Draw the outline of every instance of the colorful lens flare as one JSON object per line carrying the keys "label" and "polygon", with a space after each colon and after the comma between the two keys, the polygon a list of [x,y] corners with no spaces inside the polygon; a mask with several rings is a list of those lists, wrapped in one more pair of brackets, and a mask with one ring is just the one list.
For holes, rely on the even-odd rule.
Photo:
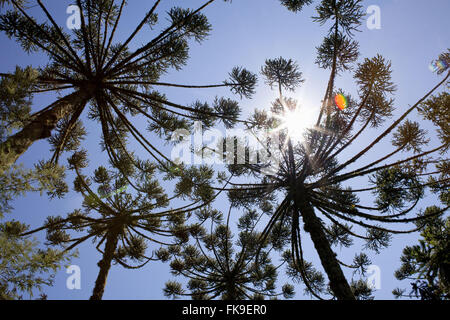
{"label": "colorful lens flare", "polygon": [[431,63],[429,67],[432,72],[444,72],[449,66],[447,62],[441,59],[442,60],[438,60]]}
{"label": "colorful lens flare", "polygon": [[337,106],[340,110],[343,110],[347,108],[348,104],[348,102],[345,96],[341,94],[337,94],[335,98],[335,102]]}

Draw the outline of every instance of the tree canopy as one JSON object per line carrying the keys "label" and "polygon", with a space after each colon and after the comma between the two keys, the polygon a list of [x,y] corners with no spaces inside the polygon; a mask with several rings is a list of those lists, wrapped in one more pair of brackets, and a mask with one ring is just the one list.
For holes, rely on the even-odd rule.
{"label": "tree canopy", "polygon": [[[82,201],[65,215],[47,215],[35,229],[15,220],[0,225],[0,299],[17,299],[53,284],[53,275],[80,245],[90,242],[101,257],[91,299],[102,300],[112,265],[134,270],[161,262],[176,279],[168,279],[162,292],[167,298],[189,297],[195,300],[292,299],[298,291],[296,285],[302,284],[305,294],[319,300],[373,300],[374,289],[366,282],[367,271],[372,262],[367,251],[378,254],[400,235],[420,232],[419,244],[405,247],[396,279],[413,281],[411,293],[396,288],[394,296],[428,299],[449,299],[449,218],[450,195],[448,150],[450,146],[450,94],[441,88],[449,84],[449,51],[439,54],[440,68],[433,71],[439,79],[407,106],[399,105],[393,70],[396,64],[379,52],[363,58],[356,38],[365,16],[362,0],[280,0],[280,4],[294,14],[301,14],[305,7],[316,4],[313,21],[326,28],[322,43],[316,47],[315,67],[328,75],[321,100],[308,107],[294,97],[297,91],[316,78],[304,70],[306,65],[283,54],[265,58],[259,76],[276,97],[258,109],[251,99],[257,91],[258,76],[240,65],[233,68],[224,81],[203,85],[163,81],[163,77],[187,66],[192,43],[203,43],[213,30],[204,10],[218,0],[207,0],[194,9],[179,6],[169,9],[161,20],[161,0],[144,3],[145,11],[129,34],[119,36],[127,0],[75,0],[80,10],[80,28],[67,31],[57,24],[51,10],[40,0],[34,1],[41,16],[31,14],[30,1],[0,0],[0,30],[30,55],[44,55],[45,64],[38,67],[20,66],[0,74],[0,218],[13,210],[13,200],[30,192],[45,193],[51,199],[62,199],[73,190]],[[191,133],[198,127],[217,132],[219,124],[222,129],[240,128],[240,134],[218,140],[215,148],[205,140],[188,150],[203,160],[221,159],[226,165],[184,163],[163,151],[162,144],[179,144],[183,132]],[[16,162],[37,141],[46,139],[52,152],[28,169]],[[241,101],[218,95],[210,101],[197,93],[205,88],[212,92],[225,88],[251,107],[244,113]],[[84,149],[93,136],[82,123],[88,121],[101,131],[96,151]],[[169,94],[164,94],[162,88],[192,91],[191,102],[178,102]],[[35,109],[35,95],[51,93],[51,104]],[[107,163],[90,165],[94,152],[104,152]],[[45,234],[47,248],[43,251],[30,236]],[[353,257],[342,258],[338,248],[352,249]],[[350,78],[342,89],[337,85],[344,76]],[[351,279],[344,272],[345,268],[353,271]],[[289,279],[290,283],[280,285],[280,278]],[[357,250],[355,241],[365,244]],[[60,159],[67,154],[67,165]]]}
{"label": "tree canopy", "polygon": [[[242,97],[250,97],[254,92],[256,76],[241,67],[235,67],[230,73],[228,79],[219,84],[207,85],[187,85],[161,82],[160,77],[171,69],[179,70],[187,63],[190,41],[202,42],[210,32],[211,25],[201,11],[216,0],[210,0],[195,10],[175,7],[168,12],[168,26],[161,25],[161,31],[151,40],[134,50],[129,49],[130,44],[146,25],[153,29],[160,25],[156,10],[161,1],[156,1],[147,12],[135,29],[123,43],[114,43],[121,16],[126,7],[126,1],[103,0],[99,1],[77,0],[76,4],[80,7],[81,29],[75,29],[69,34],[57,25],[52,15],[42,1],[36,1],[48,20],[43,23],[37,22],[19,2],[11,0],[14,9],[0,15],[0,30],[19,43],[25,51],[31,54],[39,52],[48,55],[48,63],[37,70],[28,70],[28,79],[24,79],[20,98],[29,101],[34,93],[55,92],[61,96],[48,106],[32,114],[27,106],[19,103],[21,119],[14,122],[18,131],[3,138],[0,145],[1,171],[12,165],[35,141],[48,138],[52,146],[52,163],[57,163],[62,152],[75,150],[85,133],[80,117],[87,108],[89,118],[101,125],[105,148],[112,160],[117,160],[117,155],[110,145],[120,144],[125,151],[126,144],[119,132],[130,134],[156,161],[171,160],[160,152],[146,137],[144,132],[136,128],[128,116],[142,115],[150,123],[147,129],[160,135],[170,135],[175,129],[188,128],[192,120],[200,120],[211,125],[222,119],[228,127],[236,122],[240,112],[237,102],[227,99],[219,99],[212,105],[198,101],[189,106],[174,102],[158,92],[157,88],[165,86],[183,88],[209,88],[226,87]],[[4,78],[20,78],[19,74],[1,73]],[[15,101],[7,108],[17,108]]]}

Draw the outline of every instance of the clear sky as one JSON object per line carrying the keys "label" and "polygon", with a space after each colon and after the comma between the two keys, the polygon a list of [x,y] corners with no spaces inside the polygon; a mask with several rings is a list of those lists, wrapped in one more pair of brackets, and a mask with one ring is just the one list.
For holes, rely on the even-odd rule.
{"label": "clear sky", "polygon": [[[315,65],[316,47],[320,45],[328,27],[313,22],[314,8],[318,2],[296,15],[281,6],[279,0],[235,0],[230,4],[218,0],[204,11],[213,27],[210,37],[203,44],[192,43],[188,65],[181,71],[172,71],[162,79],[166,82],[197,84],[221,83],[234,66],[241,65],[254,72],[258,72],[266,59],[281,56],[294,59],[298,62],[306,80],[305,84],[293,94],[305,107],[318,105],[323,97],[329,74]],[[365,8],[375,4],[381,8],[381,30],[369,30],[364,22],[356,38],[360,44],[361,59],[379,54],[392,61],[393,79],[398,88],[395,97],[396,114],[413,104],[438,82],[440,78],[429,70],[429,63],[450,46],[450,22],[448,15],[450,4],[449,0],[369,0],[363,2]],[[169,265],[159,263],[149,263],[144,269],[128,271],[117,265],[111,268],[105,292],[104,299],[163,299],[162,289],[166,281],[173,278],[169,273]],[[63,215],[81,206],[81,197],[72,191],[63,199],[50,201],[44,196],[29,194],[14,201],[15,210],[5,218],[24,221],[34,227],[39,227],[48,215]],[[98,270],[97,263],[100,258],[91,243],[87,242],[80,247],[80,257],[71,263],[80,266],[82,274],[82,290],[67,290],[66,285],[67,274],[64,269],[58,273],[54,287],[45,289],[49,299],[86,299],[90,296]],[[391,290],[398,286],[409,288],[408,283],[401,283],[394,278],[393,273],[400,265],[399,259],[402,249],[407,245],[416,242],[417,235],[394,236],[391,246],[377,255],[370,253],[371,261],[381,269],[381,289],[375,292],[376,299],[392,299]],[[0,33],[0,72],[12,72],[15,66],[41,66],[47,61],[44,55],[26,55],[17,44]],[[127,37],[152,5],[153,1],[129,0],[119,27],[118,39]],[[164,90],[172,101],[188,105],[198,99],[211,101],[216,95],[233,97],[227,90],[188,90]],[[256,94],[252,100],[241,100],[245,117],[256,108],[267,108],[276,96],[260,79]],[[91,161],[91,169],[105,162],[105,157],[100,152],[98,144],[99,129],[97,124],[85,122],[89,134],[84,146],[88,149]],[[37,160],[50,156],[48,142],[42,141],[34,144],[20,160],[29,168]],[[64,26],[67,18],[66,9],[73,1],[61,0],[47,0],[45,3],[58,23]],[[205,0],[163,0],[159,9],[160,19],[164,19],[164,12],[174,6],[199,7]],[[336,86],[355,95],[356,90],[350,73],[338,78]],[[349,263],[362,244],[356,241],[354,246],[345,250],[336,249],[342,260]],[[146,28],[133,43],[133,48],[152,38],[156,33]],[[47,105],[54,97],[50,95],[35,96],[34,106],[37,110]],[[366,146],[376,135],[377,131],[371,130],[354,147]],[[319,263],[311,243],[306,243],[307,259]],[[225,211],[227,204],[223,197],[214,205]],[[32,16],[43,17],[38,8],[31,8]],[[302,287],[296,286],[297,298],[304,298]],[[432,199],[421,202],[422,208],[432,203]],[[288,280],[282,274],[279,280],[280,285]],[[373,154],[383,150],[383,144]],[[371,161],[370,156],[361,161]],[[351,279],[351,271],[345,274]],[[72,186],[70,174],[68,184]],[[44,233],[37,237],[43,239]]]}

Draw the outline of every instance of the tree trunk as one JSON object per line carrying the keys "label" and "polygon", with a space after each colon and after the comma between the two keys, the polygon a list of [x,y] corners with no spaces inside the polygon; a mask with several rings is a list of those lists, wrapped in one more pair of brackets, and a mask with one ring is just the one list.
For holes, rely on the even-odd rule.
{"label": "tree trunk", "polygon": [[348,283],[336,258],[336,254],[332,250],[330,244],[322,228],[322,224],[315,214],[314,209],[305,197],[305,191],[302,185],[297,184],[296,177],[295,163],[293,145],[290,138],[288,141],[288,150],[290,169],[290,183],[295,206],[300,213],[303,219],[305,231],[309,233],[313,242],[322,264],[329,279],[331,289],[338,300],[355,300],[354,295]]}
{"label": "tree trunk", "polygon": [[118,238],[119,232],[117,231],[112,231],[108,233],[106,241],[105,248],[102,260],[99,261],[98,265],[100,268],[95,284],[92,295],[89,300],[101,300],[103,296],[107,280],[107,278],[118,242]]}
{"label": "tree trunk", "polygon": [[305,200],[303,195],[300,195],[298,203],[300,213],[303,219],[305,231],[309,233],[320,258],[321,262],[330,281],[330,287],[338,300],[356,300],[350,287],[336,258],[336,254],[332,250],[329,242],[322,228],[322,224],[315,214],[312,206]]}
{"label": "tree trunk", "polygon": [[16,162],[19,157],[36,141],[50,137],[53,130],[61,119],[73,110],[75,106],[82,103],[88,99],[88,93],[83,91],[78,91],[64,97],[56,103],[48,110],[39,115],[22,129],[21,131],[10,137],[5,141],[0,144],[0,174],[3,172]]}

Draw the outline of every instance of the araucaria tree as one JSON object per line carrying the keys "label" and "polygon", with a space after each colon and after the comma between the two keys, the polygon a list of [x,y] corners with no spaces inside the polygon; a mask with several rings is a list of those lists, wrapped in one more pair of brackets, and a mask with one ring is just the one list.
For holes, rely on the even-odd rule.
{"label": "araucaria tree", "polygon": [[[65,171],[63,167],[59,165],[41,161],[36,164],[33,170],[23,168],[21,165],[14,164],[5,170],[0,175],[0,218],[6,213],[12,211],[11,200],[30,191],[38,191],[42,193],[45,189],[51,198],[56,197],[60,198],[69,190],[64,180],[65,176]],[[14,73],[7,77],[0,80],[0,141],[4,141],[16,129],[20,129],[26,120],[26,115],[31,111],[31,101],[29,98],[29,90],[31,90],[35,80],[38,75],[32,68],[28,67],[24,69],[17,67]]]}
{"label": "araucaria tree", "polygon": [[[400,280],[411,280],[412,291],[408,294],[405,294],[406,289],[396,289],[392,292],[396,298],[405,297],[419,297],[423,300],[450,300],[450,218],[444,219],[437,217],[425,222],[425,226],[421,233],[422,239],[419,240],[419,244],[405,247],[401,259],[402,265],[395,273],[396,278]],[[441,210],[437,207],[433,206],[426,209],[429,211]]]}
{"label": "araucaria tree", "polygon": [[[54,102],[32,114],[26,109],[21,115],[19,130],[0,141],[0,172],[8,168],[37,140],[49,138],[54,153],[51,161],[56,162],[63,151],[75,150],[79,141],[86,133],[79,119],[84,111],[89,111],[89,118],[100,123],[109,157],[114,161],[118,159],[111,145],[116,139],[115,133],[123,128],[157,160],[167,159],[131,121],[130,117],[140,115],[149,120],[148,130],[161,135],[170,135],[173,130],[188,127],[192,120],[208,121],[211,125],[220,118],[228,126],[233,125],[238,119],[240,111],[238,102],[228,99],[216,99],[212,105],[198,101],[190,106],[175,103],[157,91],[157,87],[202,88],[227,87],[237,95],[248,97],[253,93],[257,77],[239,66],[230,71],[230,78],[217,85],[195,86],[160,82],[161,76],[170,70],[182,68],[187,63],[190,40],[202,42],[211,30],[211,26],[201,11],[216,0],[208,0],[196,10],[175,7],[168,12],[168,24],[148,42],[133,50],[129,46],[145,26],[155,29],[158,22],[157,10],[161,0],[155,0],[135,29],[123,43],[115,42],[115,36],[118,31],[120,19],[126,6],[127,1],[101,0],[97,1],[79,0],[75,2],[80,9],[81,28],[67,33],[60,27],[41,0],[36,0],[46,19],[42,24],[28,14],[21,1],[9,0],[15,9],[0,15],[0,30],[20,44],[27,53],[41,52],[49,56],[47,65],[39,69],[27,92],[28,98],[37,93],[54,92],[61,95]],[[10,73],[2,73],[2,77],[12,77]]]}
{"label": "araucaria tree", "polygon": [[[414,289],[424,297],[448,297],[448,222],[440,219],[450,206],[450,163],[447,156],[450,145],[450,94],[439,90],[449,83],[450,51],[441,54],[440,81],[407,107],[395,105],[391,62],[379,54],[359,60],[359,45],[354,37],[364,17],[362,0],[317,0],[315,22],[330,26],[322,44],[317,47],[317,66],[330,72],[323,98],[317,105],[303,106],[288,96],[306,81],[298,63],[282,57],[267,59],[261,70],[263,78],[277,96],[270,109],[258,110],[246,120],[242,119],[239,102],[219,96],[211,102],[194,101],[190,104],[176,102],[162,93],[163,88],[192,89],[227,88],[242,99],[254,95],[257,76],[241,67],[232,68],[227,79],[217,84],[197,85],[164,82],[163,75],[186,65],[191,41],[203,42],[212,29],[202,11],[217,0],[205,0],[198,9],[173,8],[167,11],[167,21],[160,24],[161,0],[143,1],[148,10],[123,42],[116,42],[127,0],[75,0],[80,12],[80,28],[65,32],[41,0],[36,0],[34,7],[42,13],[42,23],[31,16],[27,0],[0,0],[11,9],[0,14],[0,30],[20,44],[26,53],[45,54],[48,58],[46,65],[36,69],[19,67],[8,73],[0,73],[0,215],[9,210],[12,198],[29,190],[48,191],[50,196],[62,197],[68,190],[64,170],[57,162],[64,152],[74,152],[69,159],[69,167],[75,175],[74,189],[83,196],[82,207],[65,216],[49,217],[42,227],[28,232],[21,223],[0,224],[0,233],[12,234],[20,249],[30,243],[20,241],[37,232],[46,230],[48,245],[61,245],[67,252],[92,239],[101,255],[98,274],[91,299],[102,299],[111,266],[115,263],[127,268],[138,269],[155,260],[168,261],[173,274],[187,279],[187,291],[180,283],[169,281],[164,291],[166,296],[189,296],[195,299],[249,299],[293,297],[294,289],[290,284],[276,289],[277,274],[285,267],[289,278],[304,283],[308,293],[319,299],[371,299],[372,291],[363,280],[349,282],[341,267],[348,267],[363,274],[371,263],[366,252],[357,253],[352,262],[341,261],[332,246],[351,247],[355,239],[363,239],[366,248],[377,252],[388,246],[393,235],[421,231],[425,241],[419,246],[406,248],[398,278],[418,276]],[[235,160],[217,175],[211,165],[189,166],[169,158],[154,140],[173,140],[196,126],[197,121],[209,129],[221,122],[226,129],[241,124],[260,146],[256,148],[239,137],[232,137],[233,144],[221,140],[217,149],[195,147],[193,151]],[[109,166],[99,166],[89,178],[81,172],[88,169],[87,153],[80,146],[87,133],[81,119],[95,122],[101,130],[100,149],[108,156]],[[47,138],[53,155],[28,172],[14,163],[34,142]],[[225,222],[213,203],[226,190],[231,207]],[[50,105],[32,111],[33,95],[49,92],[54,99]],[[326,276],[305,255],[304,246],[311,239]],[[341,74],[353,72],[352,96],[337,87]],[[299,12],[314,0],[279,0],[291,12]],[[422,200],[429,192],[437,194],[442,205],[421,210]],[[56,267],[60,261],[51,255],[40,255],[37,260],[44,260],[44,269]],[[17,297],[17,293],[6,286],[0,275],[0,296]],[[154,35],[139,46],[133,44],[146,27]],[[171,198],[158,182],[176,180]],[[26,289],[49,283],[41,277],[34,277]],[[129,150],[132,141],[146,152],[136,157],[137,150]],[[423,124],[429,121],[436,132],[425,132]],[[183,201],[184,207],[170,208],[172,200]],[[146,128],[139,128],[137,119],[146,121]],[[314,112],[312,125],[303,121]],[[16,266],[5,265],[13,276]],[[11,244],[3,239],[2,249]],[[242,212],[235,219],[231,212]],[[20,283],[21,277],[9,278]],[[273,260],[281,256],[278,266]]]}
{"label": "araucaria tree", "polygon": [[170,266],[173,274],[188,279],[188,291],[184,290],[180,282],[168,281],[164,293],[167,297],[189,296],[196,300],[208,300],[218,298],[229,300],[262,299],[266,297],[276,298],[281,295],[288,299],[294,296],[294,288],[288,284],[284,285],[281,292],[276,291],[276,281],[279,268],[285,263],[281,263],[277,266],[273,265],[270,256],[272,249],[281,250],[284,242],[283,238],[275,234],[263,246],[258,242],[259,234],[256,229],[259,216],[255,210],[248,211],[240,217],[237,228],[239,232],[237,241],[233,243],[233,236],[229,226],[231,209],[228,214],[226,225],[223,221],[222,212],[206,207],[196,212],[197,217],[201,221],[211,220],[210,226],[200,226],[192,232],[193,242],[184,244],[179,247],[159,250],[158,254],[166,260],[171,259]]}
{"label": "araucaria tree", "polygon": [[56,272],[72,259],[72,255],[50,248],[43,249],[36,240],[26,237],[21,237],[22,232],[23,234],[30,227],[17,221],[9,221],[0,224],[0,246],[1,250],[0,259],[0,300],[6,300],[23,299],[25,294],[31,298],[37,291],[41,292],[41,297],[46,297],[43,292],[44,287],[53,285]]}
{"label": "araucaria tree", "polygon": [[[359,61],[354,71],[354,79],[357,86],[358,98],[353,98],[335,86],[340,73],[353,69],[358,57],[358,43],[352,39],[364,15],[360,0],[323,0],[317,7],[317,16],[313,19],[323,24],[332,22],[328,35],[318,48],[317,65],[331,71],[326,91],[314,125],[308,128],[300,128],[303,114],[310,106],[302,106],[285,95],[285,91],[292,91],[304,81],[299,66],[290,59],[268,59],[261,71],[268,84],[278,90],[279,97],[273,104],[271,112],[257,111],[251,122],[259,123],[250,128],[256,137],[269,136],[269,144],[262,144],[271,156],[269,160],[255,164],[234,165],[229,168],[234,174],[257,178],[254,183],[236,184],[228,194],[233,205],[249,207],[262,204],[277,195],[279,200],[277,207],[261,236],[261,244],[280,223],[290,228],[291,264],[314,296],[322,298],[321,293],[331,293],[336,299],[355,299],[355,294],[344,275],[341,266],[360,267],[366,263],[356,258],[356,264],[341,262],[332,248],[332,244],[350,245],[353,237],[365,239],[367,248],[377,250],[388,246],[392,234],[403,234],[420,230],[413,222],[440,215],[448,209],[449,204],[424,216],[417,214],[420,201],[429,187],[449,187],[448,179],[443,174],[448,166],[447,152],[450,145],[450,134],[448,125],[449,93],[432,96],[449,78],[450,72],[445,71],[443,79],[420,99],[407,108],[396,108],[391,96],[396,90],[391,78],[391,63],[379,55]],[[301,226],[311,239],[329,280],[329,289],[315,285],[303,256],[304,236]],[[433,122],[438,134],[431,141],[420,123],[407,119],[418,110],[427,119]],[[370,127],[377,128],[375,136],[368,139],[367,145],[361,145],[356,153],[348,146],[355,146]],[[293,12],[312,1],[282,1]],[[370,152],[390,136],[392,148],[385,145],[383,154]],[[341,110],[334,104],[334,96],[342,94],[348,98]],[[359,194],[372,192],[374,203],[360,203]],[[355,182],[363,183],[364,188],[352,188]],[[397,111],[401,110],[399,115],[385,124]],[[303,134],[298,134],[299,129],[303,129]]]}
{"label": "araucaria tree", "polygon": [[157,167],[148,161],[138,161],[138,170],[125,155],[120,162],[122,167],[109,170],[102,166],[96,169],[93,176],[89,178],[82,174],[81,169],[87,166],[87,157],[85,151],[77,151],[69,159],[70,168],[75,171],[74,189],[84,197],[83,208],[75,210],[64,217],[59,216],[49,217],[43,227],[24,233],[25,236],[46,229],[48,244],[64,246],[65,251],[70,251],[91,238],[96,244],[96,248],[102,255],[102,259],[98,262],[99,271],[91,299],[95,300],[102,299],[108,274],[113,262],[126,268],[133,269],[141,268],[151,261],[160,260],[156,254],[146,254],[149,244],[170,246],[175,247],[188,241],[192,226],[186,225],[186,216],[188,212],[198,209],[203,205],[197,201],[180,208],[168,208],[170,200],[156,179]]}

